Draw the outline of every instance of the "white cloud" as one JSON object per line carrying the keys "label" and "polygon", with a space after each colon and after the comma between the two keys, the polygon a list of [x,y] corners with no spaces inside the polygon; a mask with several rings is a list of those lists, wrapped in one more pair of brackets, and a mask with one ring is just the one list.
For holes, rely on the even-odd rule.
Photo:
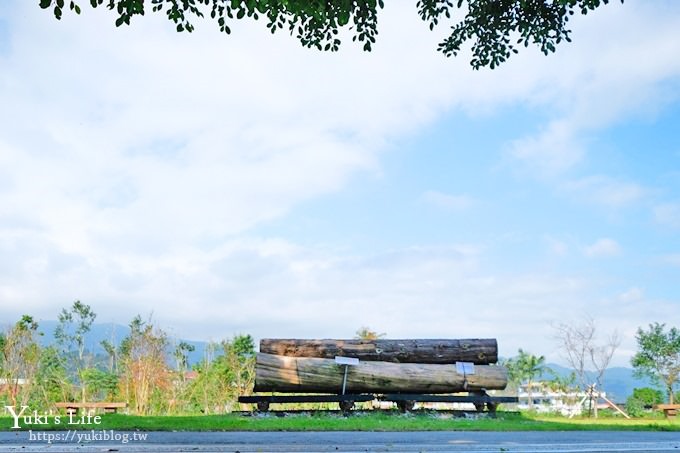
{"label": "white cloud", "polygon": [[570,169],[576,165],[583,159],[584,149],[573,130],[573,126],[565,120],[551,122],[545,130],[536,136],[530,136],[514,141],[509,147],[509,155],[518,161],[532,174],[541,178],[552,178]]}
{"label": "white cloud", "polygon": [[[388,333],[389,337],[497,337],[502,356],[512,355],[521,347],[559,362],[550,322],[572,318],[575,313],[590,313],[605,330],[615,325],[630,330],[674,311],[670,302],[633,303],[633,296],[643,294],[635,287],[604,302],[591,294],[599,285],[598,276],[514,271],[491,273],[484,268],[488,257],[482,254],[483,247],[473,244],[404,248],[371,255],[350,255],[327,249],[306,247],[280,239],[239,238],[208,250],[180,249],[151,258],[124,253],[100,257],[96,262],[84,262],[77,256],[43,254],[40,262],[35,262],[37,250],[47,250],[46,244],[37,244],[25,254],[0,247],[0,253],[10,252],[14,258],[15,272],[0,274],[3,319],[11,319],[28,312],[42,319],[54,319],[59,309],[77,298],[93,306],[101,322],[114,321],[125,325],[137,313],[152,314],[160,326],[188,339],[220,339],[242,331],[258,336],[349,337],[362,324]],[[625,364],[628,358],[620,357],[618,363]]]}
{"label": "white cloud", "polygon": [[638,302],[643,301],[645,296],[644,292],[645,291],[638,287],[632,287],[619,295],[619,299],[623,302]]}
{"label": "white cloud", "polygon": [[569,252],[569,245],[564,241],[555,238],[551,236],[545,236],[543,240],[547,243],[548,249],[552,254],[559,256],[566,256]]}
{"label": "white cloud", "polygon": [[622,249],[620,245],[615,240],[608,238],[603,238],[596,241],[596,242],[588,246],[583,249],[584,255],[591,258],[610,257],[617,256],[622,253]]}
{"label": "white cloud", "polygon": [[449,194],[433,190],[430,190],[423,193],[422,198],[424,202],[446,210],[463,210],[468,208],[473,205],[474,201],[469,195],[457,195]]}
{"label": "white cloud", "polygon": [[632,204],[641,200],[648,191],[637,183],[621,181],[602,175],[596,175],[566,182],[562,188],[566,193],[572,194],[579,199],[586,202],[600,205],[611,208],[621,208]]}
{"label": "white cloud", "polygon": [[680,266],[680,253],[676,254],[671,254],[667,255],[664,257],[664,261],[672,265],[679,266]]}
{"label": "white cloud", "polygon": [[[573,171],[580,165],[587,166],[589,154],[598,152],[590,147],[589,140],[593,132],[631,117],[653,117],[661,109],[678,98],[678,92],[671,83],[680,75],[680,60],[672,56],[680,54],[680,40],[667,38],[676,35],[680,25],[675,4],[668,2],[660,3],[610,4],[572,22],[574,44],[560,47],[553,61],[558,60],[559,64],[545,66],[536,80],[530,98],[538,106],[548,106],[554,117],[538,132],[515,141],[509,145],[508,155],[522,168],[530,170],[532,176],[545,180],[551,180]],[[533,74],[527,71],[527,77],[534,78]]]}
{"label": "white cloud", "polygon": [[[440,247],[411,247],[368,256],[337,255],[326,250],[305,248],[285,241],[249,239],[230,243],[209,251],[184,251],[154,259],[131,256],[103,257],[97,265],[57,264],[48,260],[47,266],[35,267],[31,279],[25,274],[3,277],[0,281],[1,288],[12,278],[20,278],[12,284],[19,287],[31,283],[34,293],[4,294],[3,316],[15,316],[27,310],[42,319],[53,319],[61,306],[66,306],[73,298],[74,287],[81,300],[92,305],[101,320],[125,323],[136,313],[152,313],[160,325],[189,338],[219,338],[243,331],[262,336],[351,336],[356,328],[364,324],[385,332],[391,337],[498,337],[503,354],[510,355],[520,347],[542,344],[550,335],[549,320],[563,318],[570,310],[587,306],[587,281],[579,278],[537,274],[490,275],[481,268],[479,246],[466,244]],[[536,345],[536,353],[546,353],[548,349]],[[47,278],[51,273],[58,273],[59,280]],[[507,323],[509,317],[522,322]]]}
{"label": "white cloud", "polygon": [[660,204],[654,207],[653,211],[656,222],[662,225],[667,226],[673,228],[680,228],[680,203],[663,203],[665,204]]}

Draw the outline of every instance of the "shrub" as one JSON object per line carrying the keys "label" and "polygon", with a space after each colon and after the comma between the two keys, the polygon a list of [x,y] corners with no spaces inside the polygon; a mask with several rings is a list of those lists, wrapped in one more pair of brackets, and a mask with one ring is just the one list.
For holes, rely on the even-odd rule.
{"label": "shrub", "polygon": [[663,394],[660,390],[647,387],[642,388],[635,388],[632,395],[626,400],[626,409],[629,415],[636,417],[644,416],[646,411],[650,409],[656,404],[663,402]]}

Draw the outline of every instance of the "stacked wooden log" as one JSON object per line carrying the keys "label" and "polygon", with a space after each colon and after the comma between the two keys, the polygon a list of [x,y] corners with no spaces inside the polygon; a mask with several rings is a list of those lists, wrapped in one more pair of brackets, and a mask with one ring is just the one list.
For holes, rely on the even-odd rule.
{"label": "stacked wooden log", "polygon": [[[359,359],[359,364],[348,366],[345,387],[346,393],[451,393],[467,391],[471,392],[506,388],[507,382],[507,371],[503,366],[494,365],[498,357],[496,339],[428,340],[336,340],[264,339],[260,341],[260,352],[257,356],[255,392],[341,393],[346,366],[337,364],[334,357],[347,357]],[[469,363],[464,367],[456,366],[457,362]]]}

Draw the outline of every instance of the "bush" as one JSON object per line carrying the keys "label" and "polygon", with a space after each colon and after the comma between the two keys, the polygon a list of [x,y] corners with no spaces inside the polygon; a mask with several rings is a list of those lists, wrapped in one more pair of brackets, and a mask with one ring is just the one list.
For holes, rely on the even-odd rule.
{"label": "bush", "polygon": [[642,402],[645,407],[650,408],[656,404],[662,403],[664,399],[664,395],[660,390],[647,387],[641,388],[635,388],[631,397],[637,399]]}
{"label": "bush", "polygon": [[663,393],[659,390],[647,387],[642,388],[635,388],[632,395],[626,400],[626,410],[629,415],[635,417],[644,416],[648,410],[652,409],[654,405],[663,402]]}
{"label": "bush", "polygon": [[643,403],[641,400],[637,399],[630,395],[626,402],[626,411],[630,417],[640,417],[644,416],[645,412],[645,408]]}

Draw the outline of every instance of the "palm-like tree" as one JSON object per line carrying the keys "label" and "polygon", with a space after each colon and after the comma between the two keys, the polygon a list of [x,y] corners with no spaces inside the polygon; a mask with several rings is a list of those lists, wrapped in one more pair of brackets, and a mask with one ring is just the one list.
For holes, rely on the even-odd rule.
{"label": "palm-like tree", "polygon": [[518,380],[527,382],[527,394],[529,401],[529,409],[533,409],[532,385],[537,378],[549,370],[545,362],[545,356],[536,356],[525,351],[520,348],[516,359],[514,359],[514,371]]}

